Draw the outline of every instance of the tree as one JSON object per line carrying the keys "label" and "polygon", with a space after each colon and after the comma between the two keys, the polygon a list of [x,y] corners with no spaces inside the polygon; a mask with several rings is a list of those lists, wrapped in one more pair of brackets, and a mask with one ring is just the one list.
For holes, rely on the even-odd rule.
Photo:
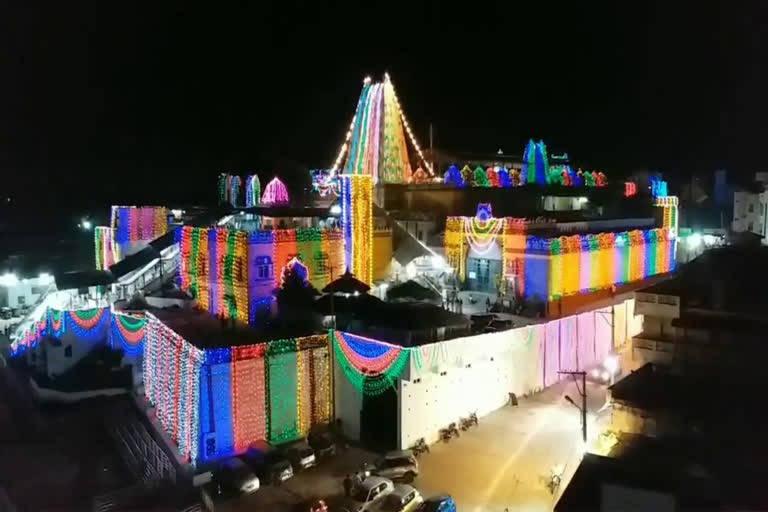
{"label": "tree", "polygon": [[298,335],[311,334],[317,326],[316,317],[313,307],[315,297],[320,294],[309,282],[307,278],[307,268],[295,257],[283,269],[280,286],[276,291],[279,318],[284,327],[289,328]]}

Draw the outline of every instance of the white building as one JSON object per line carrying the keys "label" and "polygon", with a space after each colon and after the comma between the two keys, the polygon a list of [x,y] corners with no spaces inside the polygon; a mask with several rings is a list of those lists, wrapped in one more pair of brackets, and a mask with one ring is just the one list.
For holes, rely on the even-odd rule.
{"label": "white building", "polygon": [[737,233],[750,232],[760,236],[764,245],[768,245],[768,240],[766,231],[768,230],[768,191],[764,190],[768,182],[768,173],[755,173],[755,180],[757,187],[752,190],[743,190],[734,192],[734,208],[732,224],[732,230]]}
{"label": "white building", "polygon": [[21,279],[13,273],[7,273],[0,276],[0,308],[5,307],[9,307],[13,309],[34,306],[38,301],[49,289],[54,281],[53,277],[49,274],[44,273],[37,277],[29,279]]}

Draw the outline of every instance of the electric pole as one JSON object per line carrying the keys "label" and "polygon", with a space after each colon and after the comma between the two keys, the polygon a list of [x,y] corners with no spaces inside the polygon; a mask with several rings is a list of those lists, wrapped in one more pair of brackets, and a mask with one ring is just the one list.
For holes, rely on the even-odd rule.
{"label": "electric pole", "polygon": [[[577,388],[582,400],[582,404],[580,408],[570,397],[566,395],[565,399],[581,411],[582,429],[582,436],[586,447],[587,441],[587,403],[586,376],[586,372],[582,371],[560,371],[557,373],[570,375],[574,377],[574,380],[577,384]],[[581,376],[582,385],[582,389],[578,389],[578,381],[575,380],[577,376]]]}

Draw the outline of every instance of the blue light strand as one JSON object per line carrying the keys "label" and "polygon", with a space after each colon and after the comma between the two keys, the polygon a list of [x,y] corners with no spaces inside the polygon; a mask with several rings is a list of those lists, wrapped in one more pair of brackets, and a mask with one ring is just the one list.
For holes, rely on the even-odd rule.
{"label": "blue light strand", "polygon": [[358,355],[364,358],[371,359],[377,359],[385,355],[394,348],[384,344],[365,340],[353,335],[346,333],[341,333],[342,337],[348,346]]}
{"label": "blue light strand", "polygon": [[63,325],[68,324],[70,330],[74,331],[75,335],[80,339],[90,341],[98,340],[101,338],[106,338],[106,324],[109,318],[106,310],[99,313],[101,316],[97,323],[93,327],[86,329],[78,325],[76,321],[70,317],[74,314],[74,312],[66,311],[62,315],[62,332],[67,332]]}
{"label": "blue light strand", "polygon": [[[110,345],[112,349],[120,348],[127,355],[135,357],[143,352],[144,339],[135,345],[131,345],[124,337],[117,324],[117,319],[113,316],[111,321],[110,332]],[[119,347],[116,346],[115,340],[119,341]]]}

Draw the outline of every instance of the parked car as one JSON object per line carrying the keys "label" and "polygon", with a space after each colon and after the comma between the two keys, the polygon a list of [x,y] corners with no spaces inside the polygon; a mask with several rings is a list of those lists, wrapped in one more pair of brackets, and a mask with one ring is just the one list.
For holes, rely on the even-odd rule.
{"label": "parked car", "polygon": [[324,431],[314,431],[309,434],[307,441],[313,449],[317,458],[333,457],[336,452],[335,444],[330,432]]}
{"label": "parked car", "polygon": [[419,512],[456,512],[456,506],[454,501],[450,495],[437,495],[424,500],[419,509]]}
{"label": "parked car", "polygon": [[4,307],[0,308],[0,319],[11,319],[13,315],[12,314],[12,309],[8,307]]}
{"label": "parked car", "polygon": [[376,475],[394,480],[402,480],[410,483],[419,473],[419,468],[417,459],[411,450],[401,450],[388,452],[376,460],[372,473]]}
{"label": "parked car", "polygon": [[294,476],[294,472],[290,462],[283,453],[273,448],[266,443],[260,442],[251,444],[243,457],[255,471],[262,483],[278,485],[286,481]]}
{"label": "parked car", "polygon": [[417,511],[424,500],[418,490],[409,485],[396,485],[393,491],[385,496],[383,500],[379,501],[373,509],[384,512],[413,512]]}
{"label": "parked car", "polygon": [[394,485],[392,481],[386,478],[376,476],[372,476],[365,479],[359,486],[355,488],[351,497],[340,509],[343,512],[360,512],[373,510],[373,506],[394,490]]}
{"label": "parked car", "polygon": [[226,487],[230,490],[236,491],[242,494],[249,494],[257,491],[260,487],[260,483],[259,479],[245,462],[239,458],[234,457],[225,460],[221,463],[217,479],[222,486]]}
{"label": "parked car", "polygon": [[299,442],[285,448],[284,451],[285,455],[293,467],[295,471],[305,470],[316,465],[316,457],[313,449],[309,445],[304,442]]}

